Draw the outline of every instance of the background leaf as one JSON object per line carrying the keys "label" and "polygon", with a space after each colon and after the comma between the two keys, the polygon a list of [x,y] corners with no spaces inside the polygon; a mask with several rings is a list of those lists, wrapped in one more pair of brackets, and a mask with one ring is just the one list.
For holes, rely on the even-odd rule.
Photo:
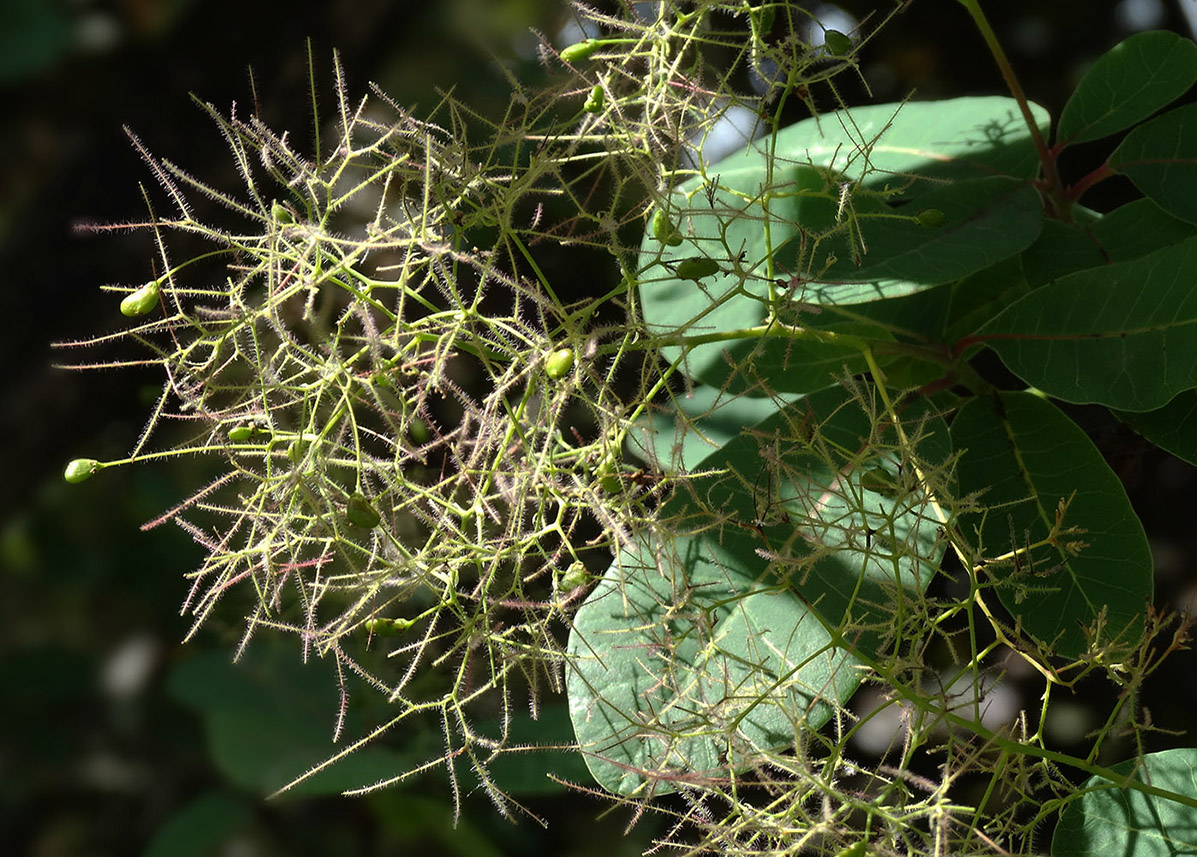
{"label": "background leaf", "polygon": [[141,857],[207,857],[219,853],[228,838],[247,825],[252,819],[252,812],[245,802],[221,792],[209,792],[193,800],[176,811],[156,833]]}
{"label": "background leaf", "polygon": [[1191,40],[1166,30],[1133,34],[1110,50],[1094,63],[1079,83],[1061,113],[1057,134],[1058,143],[1068,145],[1098,139],[1129,127],[1170,103],[1188,90],[1197,79],[1197,46]]}
{"label": "background leaf", "polygon": [[1076,556],[1060,546],[1045,544],[1033,548],[1020,562],[989,563],[987,567],[999,582],[998,596],[1024,630],[1064,657],[1078,657],[1086,648],[1085,632],[1105,612],[1104,642],[1115,637],[1132,646],[1138,642],[1143,615],[1153,593],[1153,563],[1145,534],[1120,482],[1085,434],[1055,406],[1030,393],[1005,393],[993,400],[977,398],[963,405],[950,426],[954,446],[964,451],[957,468],[959,487],[962,493],[979,492],[985,511],[962,518],[961,525],[967,532],[977,531],[988,559],[1043,542],[1052,530],[1060,501],[1069,501],[1064,526],[1080,525],[1085,531],[1059,539],[1086,543]]}
{"label": "background leaf", "polygon": [[1197,181],[1197,104],[1191,104],[1170,111],[1134,129],[1110,156],[1107,164],[1115,171],[1127,176],[1141,192],[1170,214],[1189,223],[1197,223],[1197,196],[1191,192]]}
{"label": "background leaf", "polygon": [[[204,718],[212,759],[232,783],[257,794],[271,794],[342,748],[333,742],[334,717],[337,710],[337,676],[330,663],[318,661],[305,665],[283,640],[251,646],[241,661],[234,665],[224,653],[203,653],[180,663],[168,679],[171,695]],[[431,731],[425,736],[410,735],[401,754],[376,742],[363,748],[295,787],[288,795],[328,794],[368,785],[412,767],[423,751],[434,752],[439,734]],[[353,712],[345,722],[348,735],[362,730],[362,722]]]}

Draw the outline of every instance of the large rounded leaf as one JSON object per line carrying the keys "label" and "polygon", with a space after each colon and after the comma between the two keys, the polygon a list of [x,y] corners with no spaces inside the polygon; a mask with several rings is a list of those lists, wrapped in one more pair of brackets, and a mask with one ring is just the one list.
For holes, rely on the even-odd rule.
{"label": "large rounded leaf", "polygon": [[947,428],[938,420],[913,420],[907,429],[920,438],[917,449],[898,454],[893,431],[874,430],[860,402],[838,388],[814,395],[767,418],[698,463],[698,472],[660,512],[675,535],[649,539],[622,553],[576,615],[568,647],[575,662],[567,683],[576,735],[595,779],[605,788],[621,794],[661,794],[684,782],[747,766],[761,749],[785,749],[802,740],[803,731],[821,727],[856,688],[861,678],[853,652],[900,644],[895,625],[909,599],[926,588],[943,553],[930,496],[899,466],[917,454],[942,465],[949,453]]}
{"label": "large rounded leaf", "polygon": [[[654,333],[710,337],[684,351],[679,345],[663,349],[668,360],[683,360],[686,373],[710,386],[750,389],[761,383],[776,391],[805,392],[826,386],[832,374],[861,367],[858,349],[838,334],[885,336],[884,328],[814,317],[820,307],[854,305],[903,296],[965,277],[1020,252],[1035,240],[1042,223],[1040,198],[1027,180],[1034,170],[1034,151],[1013,102],[1005,99],[963,99],[929,104],[887,105],[832,114],[785,129],[764,148],[753,147],[714,166],[677,188],[655,226],[644,239],[640,259],[639,284],[645,320]],[[762,326],[770,317],[801,326],[805,331]]]}
{"label": "large rounded leaf", "polygon": [[[1170,857],[1197,854],[1197,808],[1191,804],[1197,796],[1197,749],[1178,748],[1145,755],[1141,762],[1134,760],[1114,765],[1111,772],[1126,780],[1118,782],[1095,776],[1088,779],[1065,809],[1053,836],[1051,854],[1055,857]],[[1135,789],[1135,785],[1151,787],[1156,793]],[[1174,798],[1158,792],[1172,792]],[[1189,800],[1184,804],[1175,797]]]}
{"label": "large rounded leaf", "polygon": [[[576,615],[568,647],[576,660],[567,685],[577,742],[596,781],[611,792],[644,796],[672,791],[680,781],[718,775],[755,747],[792,747],[802,728],[818,728],[831,717],[833,704],[851,694],[859,680],[845,656],[832,645],[826,630],[791,591],[765,588],[741,568],[722,568],[710,557],[710,543],[704,538],[677,538],[666,546],[643,545],[639,552],[625,553],[608,571]],[[759,575],[760,562],[742,564]]]}

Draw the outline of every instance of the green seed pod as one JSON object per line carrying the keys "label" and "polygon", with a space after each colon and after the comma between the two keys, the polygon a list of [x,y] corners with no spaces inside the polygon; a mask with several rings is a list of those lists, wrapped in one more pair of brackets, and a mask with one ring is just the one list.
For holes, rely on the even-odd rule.
{"label": "green seed pod", "polygon": [[377,636],[392,637],[401,635],[415,624],[414,620],[383,617],[366,619],[364,625],[368,632]]}
{"label": "green seed pod", "polygon": [[720,271],[719,265],[715,260],[704,257],[692,257],[680,261],[675,268],[675,272],[678,278],[697,281],[701,279],[715,274]]}
{"label": "green seed pod", "polygon": [[899,496],[900,491],[894,476],[881,467],[871,467],[861,472],[860,485],[867,490],[892,498]]}
{"label": "green seed pod", "polygon": [[574,561],[568,568],[563,571],[560,577],[560,589],[564,592],[569,592],[579,586],[583,585],[589,581],[591,577],[584,564],[580,561]]}
{"label": "green seed pod", "polygon": [[560,55],[562,60],[567,63],[573,63],[588,58],[600,49],[602,45],[598,40],[592,39],[587,39],[568,46],[562,50]]}
{"label": "green seed pod", "polygon": [[249,424],[236,426],[230,429],[227,434],[230,441],[237,443],[245,442],[256,438],[269,437],[271,433],[269,429],[265,428],[260,425],[251,423]]}
{"label": "green seed pod", "polygon": [[545,360],[545,372],[548,377],[554,380],[558,380],[566,376],[571,370],[575,361],[574,351],[570,348],[561,348],[550,353]]}
{"label": "green seed pod", "polygon": [[298,464],[302,462],[312,442],[319,440],[319,435],[304,432],[301,436],[295,438],[288,446],[286,453],[288,458],[294,463]]}
{"label": "green seed pod", "polygon": [[429,442],[432,437],[429,427],[422,419],[417,418],[413,418],[408,425],[408,432],[409,436],[414,443],[422,445]]}
{"label": "green seed pod", "polygon": [[853,45],[851,38],[838,30],[829,29],[824,32],[824,43],[827,49],[832,55],[839,56],[843,56],[851,52]]}
{"label": "green seed pod", "polygon": [[276,201],[271,205],[271,216],[277,222],[284,225],[288,225],[294,223],[294,217],[291,211],[282,204]]}
{"label": "green seed pod", "polygon": [[602,112],[605,102],[605,93],[601,85],[595,85],[592,89],[589,97],[583,106],[583,110],[588,113],[595,114]]}
{"label": "green seed pod", "polygon": [[943,212],[938,209],[927,209],[920,212],[916,217],[917,222],[922,226],[927,227],[937,227],[941,226],[946,222],[946,218]]}
{"label": "green seed pod", "polygon": [[125,297],[120,303],[120,310],[123,315],[130,317],[142,316],[152,311],[158,305],[159,291],[158,281],[150,281]]}
{"label": "green seed pod", "polygon": [[670,246],[677,246],[682,243],[683,237],[664,210],[657,209],[653,215],[651,227],[653,237],[660,242]]}
{"label": "green seed pod", "polygon": [[381,516],[370,504],[362,494],[356,492],[349,497],[346,507],[346,519],[350,525],[363,529],[372,529],[378,526],[381,521]]}
{"label": "green seed pod", "polygon": [[81,458],[70,461],[64,471],[64,477],[67,482],[74,484],[82,483],[90,478],[99,468],[99,462],[93,459]]}
{"label": "green seed pod", "polygon": [[619,493],[623,490],[623,485],[616,466],[609,461],[603,463],[596,469],[595,476],[599,486],[605,493],[611,495]]}

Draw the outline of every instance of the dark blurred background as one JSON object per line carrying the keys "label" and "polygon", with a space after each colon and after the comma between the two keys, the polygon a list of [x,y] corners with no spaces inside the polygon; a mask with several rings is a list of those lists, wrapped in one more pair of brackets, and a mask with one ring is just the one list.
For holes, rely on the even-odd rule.
{"label": "dark blurred background", "polygon": [[[640,854],[656,830],[649,822],[623,833],[628,817],[581,793],[530,788],[527,804],[551,822],[547,830],[526,818],[511,826],[479,795],[467,795],[461,820],[452,827],[447,784],[436,778],[360,800],[315,795],[262,803],[270,758],[228,743],[244,717],[268,725],[298,717],[285,692],[307,694],[316,730],[330,731],[337,700],[324,681],[274,668],[268,650],[248,670],[285,696],[281,710],[214,712],[187,691],[189,675],[222,686],[244,680],[225,670],[238,629],[237,614],[181,647],[189,626],[177,613],[200,553],[182,534],[165,528],[143,533],[138,526],[181,501],[197,477],[186,465],[122,468],[77,487],[62,483],[61,470],[71,457],[122,458],[136,438],[159,380],[149,371],[66,373],[51,364],[99,355],[52,352],[48,343],[85,337],[118,327],[117,301],[98,286],[147,280],[151,247],[144,235],[84,235],[76,223],[138,220],[146,211],[138,184],[154,184],[121,129],[129,125],[152,151],[216,182],[232,169],[224,144],[189,92],[225,111],[234,101],[303,144],[311,126],[307,39],[322,86],[330,80],[332,50],[340,51],[351,95],[374,81],[403,105],[432,107],[441,86],[485,112],[500,109],[508,92],[498,62],[529,83],[541,76],[531,29],[557,43],[571,16],[562,0],[340,0],[336,3],[223,0],[0,0],[0,353],[3,357],[0,436],[8,437],[0,496],[0,855],[383,855],[418,849],[427,854]],[[1088,62],[1139,29],[1172,29],[1190,36],[1195,0],[1057,0],[1051,3],[1010,0],[987,8],[1029,95],[1056,115]],[[861,58],[876,100],[1003,93],[1001,81],[962,8],[946,0],[914,0]],[[1195,469],[1144,445],[1099,414],[1077,414],[1123,477],[1153,541],[1162,605],[1180,608],[1194,598]],[[1194,703],[1192,661],[1178,658],[1161,694],[1148,697],[1158,723],[1187,729]],[[829,26],[845,30],[879,4],[809,4]],[[1100,160],[1109,144],[1080,148],[1064,165],[1078,176]],[[1113,181],[1086,202],[1112,208],[1128,189]],[[860,104],[865,94],[845,85],[847,99]]]}

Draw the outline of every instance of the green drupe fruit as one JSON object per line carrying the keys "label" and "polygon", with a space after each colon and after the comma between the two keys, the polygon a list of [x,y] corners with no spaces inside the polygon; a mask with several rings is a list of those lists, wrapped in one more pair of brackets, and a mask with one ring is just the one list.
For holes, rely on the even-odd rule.
{"label": "green drupe fruit", "polygon": [[415,623],[411,620],[399,618],[378,617],[365,620],[364,625],[368,632],[377,636],[388,637],[398,636],[404,633]]}
{"label": "green drupe fruit", "polygon": [[550,353],[545,359],[545,372],[548,377],[554,380],[559,380],[565,377],[572,370],[575,360],[574,350],[570,348],[561,348]]}
{"label": "green drupe fruit", "polygon": [[651,225],[651,231],[654,238],[658,241],[669,246],[677,246],[682,243],[683,237],[668,215],[664,210],[658,209],[653,214]]}
{"label": "green drupe fruit", "polygon": [[568,46],[562,50],[560,55],[562,60],[567,63],[573,63],[588,58],[602,47],[602,43],[594,39],[587,39]]}
{"label": "green drupe fruit", "polygon": [[64,477],[67,482],[74,484],[82,483],[90,478],[99,468],[100,464],[97,460],[85,458],[79,458],[69,462],[64,472]]}
{"label": "green drupe fruit", "polygon": [[583,107],[583,110],[588,113],[597,114],[601,112],[605,103],[605,94],[601,85],[595,85]]}
{"label": "green drupe fruit", "polygon": [[720,272],[720,265],[713,259],[702,257],[690,257],[677,263],[675,269],[676,276],[681,279],[688,279],[696,281]]}
{"label": "green drupe fruit", "polygon": [[946,222],[946,218],[943,212],[938,209],[926,209],[916,214],[916,220],[921,226],[928,227],[937,227],[941,226]]}
{"label": "green drupe fruit", "polygon": [[159,297],[159,286],[157,281],[150,281],[125,297],[120,303],[120,310],[123,315],[130,317],[136,317],[145,315],[153,310],[157,306]]}
{"label": "green drupe fruit", "polygon": [[346,519],[351,526],[363,529],[372,529],[378,526],[381,521],[381,517],[379,513],[362,494],[356,492],[349,497],[346,506]]}

